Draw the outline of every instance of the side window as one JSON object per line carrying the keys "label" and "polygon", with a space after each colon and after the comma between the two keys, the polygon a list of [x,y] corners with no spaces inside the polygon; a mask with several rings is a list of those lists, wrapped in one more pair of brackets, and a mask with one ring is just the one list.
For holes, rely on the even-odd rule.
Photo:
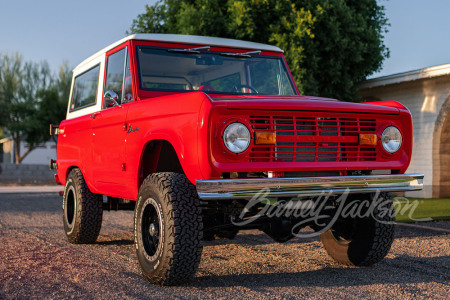
{"label": "side window", "polygon": [[[105,86],[104,92],[112,91],[118,95],[117,104],[126,103],[132,101],[132,95],[131,80],[129,63],[127,57],[127,47],[107,57],[107,70]],[[107,108],[112,106],[108,106],[106,102],[103,103],[103,108]]]}
{"label": "side window", "polygon": [[70,109],[71,111],[90,106],[95,105],[96,101],[98,83],[99,73],[99,64],[93,68],[77,76],[74,81],[73,91],[71,105]]}

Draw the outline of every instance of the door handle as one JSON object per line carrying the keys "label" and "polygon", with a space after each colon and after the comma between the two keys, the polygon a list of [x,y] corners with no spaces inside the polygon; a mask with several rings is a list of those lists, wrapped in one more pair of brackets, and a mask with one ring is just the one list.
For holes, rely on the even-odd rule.
{"label": "door handle", "polygon": [[96,113],[92,113],[91,116],[92,119],[95,119],[97,115],[98,116],[102,114],[99,112],[94,112]]}

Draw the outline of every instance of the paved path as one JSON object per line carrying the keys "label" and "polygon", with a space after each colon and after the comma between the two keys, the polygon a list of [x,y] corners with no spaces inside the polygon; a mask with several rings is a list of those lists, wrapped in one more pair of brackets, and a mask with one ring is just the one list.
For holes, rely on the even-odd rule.
{"label": "paved path", "polygon": [[14,194],[21,193],[25,194],[32,193],[57,193],[60,191],[64,190],[64,186],[60,185],[57,185],[53,186],[0,186],[0,194]]}
{"label": "paved path", "polygon": [[[352,268],[340,266],[328,257],[319,240],[315,238],[306,240],[294,239],[284,244],[274,243],[271,239],[257,231],[242,232],[233,240],[218,240],[205,243],[200,269],[191,283],[183,286],[163,288],[149,284],[141,276],[136,259],[133,241],[133,212],[105,212],[103,226],[97,243],[90,245],[73,245],[68,243],[62,228],[61,198],[53,193],[31,193],[27,194],[0,194],[0,299],[56,298],[107,299],[138,299],[149,298],[168,299],[227,298],[242,299],[295,299],[299,298],[330,299],[336,298],[407,299],[415,298],[448,299],[450,294],[450,236],[443,232],[401,226],[397,228],[396,239],[390,252],[385,259],[374,267],[364,268]],[[427,223],[427,225],[450,229],[450,222]]]}

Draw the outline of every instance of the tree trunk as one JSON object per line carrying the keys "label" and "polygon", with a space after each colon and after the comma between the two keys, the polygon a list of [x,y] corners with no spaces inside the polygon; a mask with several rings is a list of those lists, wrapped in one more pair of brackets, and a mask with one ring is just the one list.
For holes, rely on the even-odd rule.
{"label": "tree trunk", "polygon": [[21,139],[20,135],[18,135],[14,137],[13,136],[14,150],[15,164],[20,164],[20,151]]}
{"label": "tree trunk", "polygon": [[19,134],[18,136],[14,137],[13,138],[14,146],[14,150],[15,164],[20,164],[27,155],[37,147],[30,147],[21,155],[20,156],[21,137]]}

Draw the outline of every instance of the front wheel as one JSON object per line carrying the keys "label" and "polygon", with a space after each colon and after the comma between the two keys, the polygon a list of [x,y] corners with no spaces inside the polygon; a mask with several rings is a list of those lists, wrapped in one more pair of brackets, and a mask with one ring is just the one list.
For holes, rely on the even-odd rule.
{"label": "front wheel", "polygon": [[135,222],[134,226],[136,251],[143,275],[149,282],[160,285],[175,285],[187,282],[194,276],[200,262],[202,249],[202,219],[200,213],[199,199],[195,188],[184,175],[176,173],[157,173],[149,175],[141,185],[135,209]]}
{"label": "front wheel", "polygon": [[378,196],[378,199],[370,199],[370,195],[359,195],[363,201],[376,201],[376,205],[372,206],[364,217],[339,219],[331,229],[320,235],[321,240],[328,254],[336,261],[344,265],[355,266],[370,266],[382,260],[387,254],[390,249],[394,239],[394,227],[395,219],[392,200],[388,193],[383,193]]}

